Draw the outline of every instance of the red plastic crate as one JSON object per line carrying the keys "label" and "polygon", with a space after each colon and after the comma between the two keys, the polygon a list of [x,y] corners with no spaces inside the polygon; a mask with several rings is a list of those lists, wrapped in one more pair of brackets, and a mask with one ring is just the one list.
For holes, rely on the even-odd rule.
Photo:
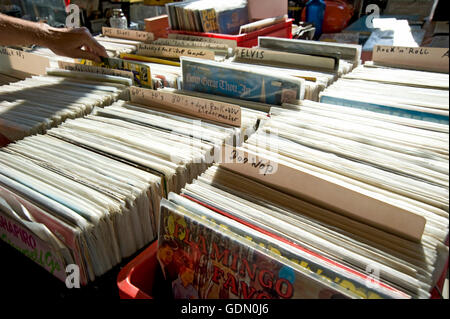
{"label": "red plastic crate", "polygon": [[436,288],[432,290],[431,295],[431,299],[441,299],[441,293],[443,293],[443,289],[447,275],[449,263],[448,258],[443,272],[441,276],[436,285],[439,290],[439,292]]}
{"label": "red plastic crate", "polygon": [[117,284],[119,289],[119,295],[121,299],[151,299],[153,285],[154,279],[154,275],[158,265],[157,256],[157,240],[123,268],[119,273],[117,280]]}
{"label": "red plastic crate", "polygon": [[199,36],[206,37],[223,39],[236,41],[238,47],[246,47],[250,48],[258,45],[258,37],[263,36],[277,37],[281,38],[285,38],[292,39],[292,25],[293,19],[287,19],[286,21],[270,26],[261,29],[256,31],[244,34],[238,35],[233,35],[213,33],[207,33],[195,32],[179,30],[173,30],[169,29],[168,33],[182,34],[187,35]]}
{"label": "red plastic crate", "polygon": [[[121,299],[152,299],[153,286],[156,270],[158,266],[157,253],[157,241],[156,241],[146,249],[121,270],[118,276],[117,283],[119,290],[119,295]],[[442,292],[446,273],[447,275],[448,261],[440,280],[438,281],[437,285]],[[431,299],[439,299],[442,297],[437,293],[436,289],[433,289]]]}

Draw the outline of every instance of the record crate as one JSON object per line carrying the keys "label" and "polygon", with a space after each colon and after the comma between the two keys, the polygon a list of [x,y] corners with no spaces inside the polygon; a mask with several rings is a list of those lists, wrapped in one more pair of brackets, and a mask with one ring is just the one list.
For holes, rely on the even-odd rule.
{"label": "record crate", "polygon": [[169,29],[168,32],[170,34],[177,34],[197,36],[215,38],[219,39],[232,40],[236,41],[238,47],[245,47],[249,48],[254,47],[258,45],[258,37],[263,36],[268,37],[272,37],[285,38],[292,39],[292,27],[293,19],[287,19],[286,21],[262,28],[262,29],[247,33],[238,35],[232,35],[216,33],[208,33],[196,32],[180,30],[175,30]]}
{"label": "record crate", "polygon": [[[117,284],[119,291],[119,295],[121,299],[154,299],[154,290],[159,288],[153,286],[157,275],[158,268],[160,267],[157,258],[157,241],[155,241],[141,253],[124,267],[119,273],[117,279]],[[447,273],[448,266],[448,262],[437,284],[438,289],[434,288],[431,294],[431,299],[441,299],[441,294]]]}
{"label": "record crate", "polygon": [[119,273],[117,279],[117,284],[119,291],[119,295],[121,299],[153,299],[152,294],[152,290],[156,272],[159,266],[157,258],[157,249],[158,245],[156,241],[151,244],[141,253],[125,266]]}

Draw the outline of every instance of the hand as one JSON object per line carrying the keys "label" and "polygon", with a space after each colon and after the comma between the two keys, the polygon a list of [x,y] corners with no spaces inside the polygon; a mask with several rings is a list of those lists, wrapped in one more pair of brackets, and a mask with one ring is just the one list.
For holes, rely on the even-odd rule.
{"label": "hand", "polygon": [[55,54],[68,57],[75,58],[87,59],[99,62],[101,61],[100,57],[108,57],[107,53],[104,47],[99,44],[93,37],[87,28],[83,27],[79,28],[69,29],[65,28],[61,29],[49,27],[47,31],[48,35],[45,39],[45,46],[52,50]]}

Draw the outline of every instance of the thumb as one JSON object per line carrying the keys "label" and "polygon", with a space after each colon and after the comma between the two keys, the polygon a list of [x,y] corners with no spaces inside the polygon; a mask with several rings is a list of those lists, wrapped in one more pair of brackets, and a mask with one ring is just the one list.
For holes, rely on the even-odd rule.
{"label": "thumb", "polygon": [[93,38],[91,37],[90,37],[87,42],[85,46],[85,47],[91,49],[88,51],[91,51],[100,56],[107,57],[108,57],[108,55],[105,48]]}

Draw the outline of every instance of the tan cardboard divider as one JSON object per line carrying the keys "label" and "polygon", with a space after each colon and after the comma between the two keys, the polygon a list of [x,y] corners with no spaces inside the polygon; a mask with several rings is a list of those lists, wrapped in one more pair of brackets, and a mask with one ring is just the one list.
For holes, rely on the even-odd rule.
{"label": "tan cardboard divider", "polygon": [[350,185],[341,183],[335,180],[279,163],[275,160],[261,156],[246,149],[227,146],[224,148],[221,166],[232,171],[299,198],[306,200],[378,228],[415,242],[420,241],[423,233],[426,221],[423,217],[376,198],[370,194],[358,191]]}
{"label": "tan cardboard divider", "polygon": [[424,71],[428,71],[445,73],[449,73],[449,48],[417,47],[407,47],[387,46],[375,45],[373,51],[373,55],[372,59],[374,63],[387,66],[403,68],[415,69]]}
{"label": "tan cardboard divider", "polygon": [[130,92],[131,100],[132,102],[144,105],[153,106],[171,111],[179,112],[196,117],[228,125],[239,127],[241,126],[241,110],[240,106],[206,99],[168,92],[164,92],[136,87],[131,87]]}

